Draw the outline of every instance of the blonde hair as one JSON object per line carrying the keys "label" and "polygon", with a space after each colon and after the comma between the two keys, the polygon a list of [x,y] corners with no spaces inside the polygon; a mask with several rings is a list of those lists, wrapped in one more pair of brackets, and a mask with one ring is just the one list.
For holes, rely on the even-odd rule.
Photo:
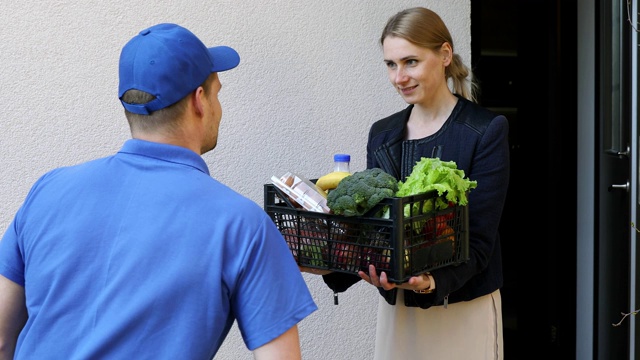
{"label": "blonde hair", "polygon": [[[444,43],[450,43],[453,52],[454,46],[453,41],[450,33],[440,16],[431,10],[421,7],[414,7],[399,12],[390,18],[384,28],[380,40],[380,44],[382,45],[386,37],[391,36],[402,38],[418,46],[433,50],[438,51]],[[464,64],[460,56],[454,50],[450,64],[445,71],[445,78],[450,81],[453,88],[453,92],[471,101],[476,102],[476,94],[478,90],[478,86],[474,79],[473,74],[470,68]]]}

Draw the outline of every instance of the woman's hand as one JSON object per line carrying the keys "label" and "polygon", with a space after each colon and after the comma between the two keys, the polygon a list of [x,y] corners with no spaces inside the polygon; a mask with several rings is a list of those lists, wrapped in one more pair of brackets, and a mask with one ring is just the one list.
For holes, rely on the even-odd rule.
{"label": "woman's hand", "polygon": [[332,273],[332,272],[333,271],[314,268],[299,266],[300,271],[303,272],[304,272],[317,275],[326,275]]}
{"label": "woman's hand", "polygon": [[369,265],[369,275],[363,271],[359,271],[358,274],[362,279],[377,287],[381,287],[386,290],[390,290],[395,288],[399,288],[409,290],[419,290],[428,289],[430,286],[430,280],[428,276],[424,274],[412,277],[406,282],[401,284],[397,284],[388,281],[387,275],[384,271],[378,276],[374,265]]}

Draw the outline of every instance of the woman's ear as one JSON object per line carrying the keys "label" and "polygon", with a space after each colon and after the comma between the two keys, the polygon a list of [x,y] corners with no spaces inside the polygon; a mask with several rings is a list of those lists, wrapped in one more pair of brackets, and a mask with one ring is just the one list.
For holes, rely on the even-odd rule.
{"label": "woman's ear", "polygon": [[451,46],[448,42],[444,42],[441,46],[440,50],[440,54],[443,60],[443,64],[445,67],[449,65],[451,63],[453,55],[453,51]]}

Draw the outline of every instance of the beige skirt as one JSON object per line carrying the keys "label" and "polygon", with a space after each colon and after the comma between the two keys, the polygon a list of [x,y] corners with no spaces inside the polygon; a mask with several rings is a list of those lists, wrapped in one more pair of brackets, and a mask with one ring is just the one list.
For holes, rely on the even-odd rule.
{"label": "beige skirt", "polygon": [[408,307],[404,306],[403,291],[399,290],[396,305],[391,307],[381,296],[379,301],[377,318],[375,360],[417,360],[421,359],[472,360],[503,360],[503,336],[501,298],[499,290],[471,301],[449,304],[447,308],[436,306],[426,309]]}

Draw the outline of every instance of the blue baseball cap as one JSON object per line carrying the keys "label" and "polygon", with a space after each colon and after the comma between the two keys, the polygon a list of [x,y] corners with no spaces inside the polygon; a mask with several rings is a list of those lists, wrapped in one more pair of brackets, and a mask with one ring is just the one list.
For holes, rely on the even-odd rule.
{"label": "blue baseball cap", "polygon": [[[125,109],[133,113],[146,115],[169,106],[179,101],[202,84],[211,73],[229,70],[234,68],[239,64],[240,58],[235,50],[226,46],[219,46],[208,48],[190,31],[178,25],[169,23],[162,23],[143,30],[126,44],[122,50],[119,63],[119,97]],[[143,91],[154,95],[155,99],[145,104],[132,104],[122,101],[122,97],[125,92],[132,89]]]}

